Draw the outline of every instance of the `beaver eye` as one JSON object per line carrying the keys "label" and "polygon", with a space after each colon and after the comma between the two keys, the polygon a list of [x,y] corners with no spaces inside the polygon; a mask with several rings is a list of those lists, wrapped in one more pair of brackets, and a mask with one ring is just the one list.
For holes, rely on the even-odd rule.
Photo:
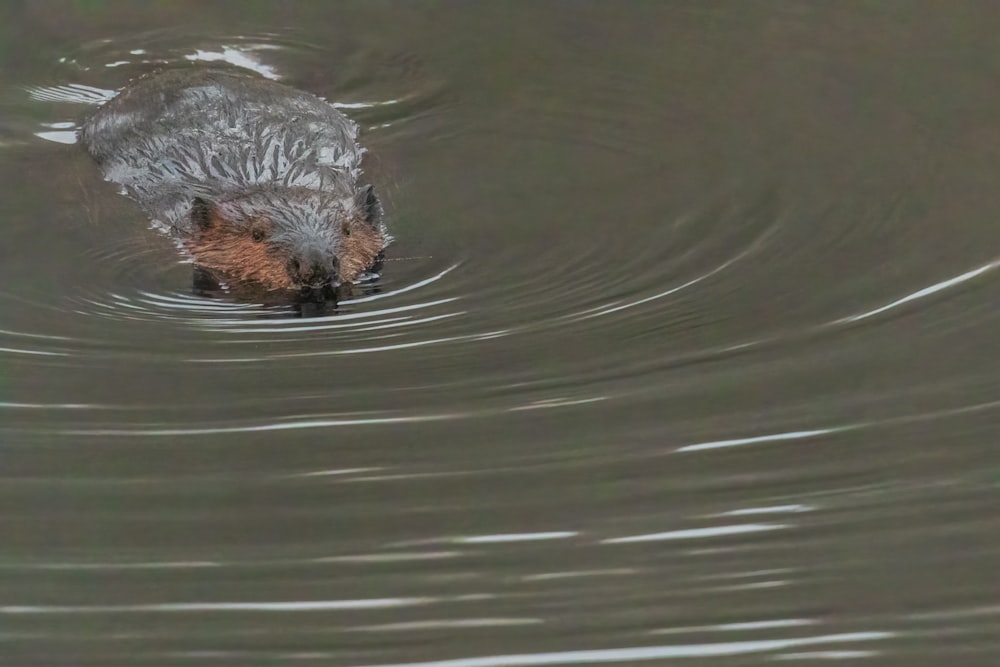
{"label": "beaver eye", "polygon": [[253,241],[259,243],[264,241],[266,236],[265,229],[258,227],[252,230],[251,235]]}
{"label": "beaver eye", "polygon": [[350,236],[351,232],[351,227],[349,223],[344,223],[342,226],[342,234],[345,236]]}

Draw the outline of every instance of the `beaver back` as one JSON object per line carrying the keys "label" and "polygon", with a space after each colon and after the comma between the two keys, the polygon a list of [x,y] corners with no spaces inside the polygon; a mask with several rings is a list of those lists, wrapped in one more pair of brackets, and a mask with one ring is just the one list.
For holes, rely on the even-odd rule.
{"label": "beaver back", "polygon": [[216,201],[259,186],[282,186],[314,190],[348,198],[353,194],[363,150],[356,143],[357,126],[325,101],[313,95],[251,74],[217,69],[192,68],[166,71],[138,80],[105,105],[85,122],[80,133],[82,142],[102,167],[107,179],[120,184],[151,216],[181,234],[192,231],[190,212],[192,196]]}

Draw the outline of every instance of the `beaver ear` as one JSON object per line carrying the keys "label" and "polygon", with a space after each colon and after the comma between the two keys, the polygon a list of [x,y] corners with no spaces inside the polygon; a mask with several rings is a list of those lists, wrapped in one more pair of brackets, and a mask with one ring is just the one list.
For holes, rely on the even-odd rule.
{"label": "beaver ear", "polygon": [[213,211],[214,205],[201,197],[195,197],[192,201],[191,218],[200,230],[206,230],[212,225]]}
{"label": "beaver ear", "polygon": [[358,191],[355,197],[355,202],[357,207],[362,213],[366,220],[374,224],[378,221],[381,213],[381,208],[378,199],[375,194],[373,186],[369,184]]}

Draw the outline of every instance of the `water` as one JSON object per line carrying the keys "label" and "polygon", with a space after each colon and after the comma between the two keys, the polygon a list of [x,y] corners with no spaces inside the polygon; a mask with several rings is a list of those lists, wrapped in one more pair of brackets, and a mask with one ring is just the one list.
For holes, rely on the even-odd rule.
{"label": "water", "polygon": [[[436,665],[709,664],[996,665],[1000,655],[998,392],[997,315],[1000,270],[997,10],[986,6],[866,3],[328,4],[327,3],[9,3],[0,12],[0,210],[5,238],[0,248],[0,536],[0,654],[3,665]],[[193,293],[191,267],[72,143],[72,130],[98,100],[157,65],[219,61],[250,68],[329,98],[363,126],[367,173],[384,196],[395,241],[379,284],[327,314]]]}

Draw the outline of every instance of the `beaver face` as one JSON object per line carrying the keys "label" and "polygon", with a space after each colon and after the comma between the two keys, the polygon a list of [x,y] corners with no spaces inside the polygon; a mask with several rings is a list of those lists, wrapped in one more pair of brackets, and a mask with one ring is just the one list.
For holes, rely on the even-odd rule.
{"label": "beaver face", "polygon": [[197,197],[192,204],[192,233],[183,243],[198,265],[229,280],[256,283],[268,289],[318,288],[352,282],[374,265],[386,243],[380,221],[380,208],[371,186],[366,186],[353,195],[342,196],[301,188],[264,188],[214,202]]}

